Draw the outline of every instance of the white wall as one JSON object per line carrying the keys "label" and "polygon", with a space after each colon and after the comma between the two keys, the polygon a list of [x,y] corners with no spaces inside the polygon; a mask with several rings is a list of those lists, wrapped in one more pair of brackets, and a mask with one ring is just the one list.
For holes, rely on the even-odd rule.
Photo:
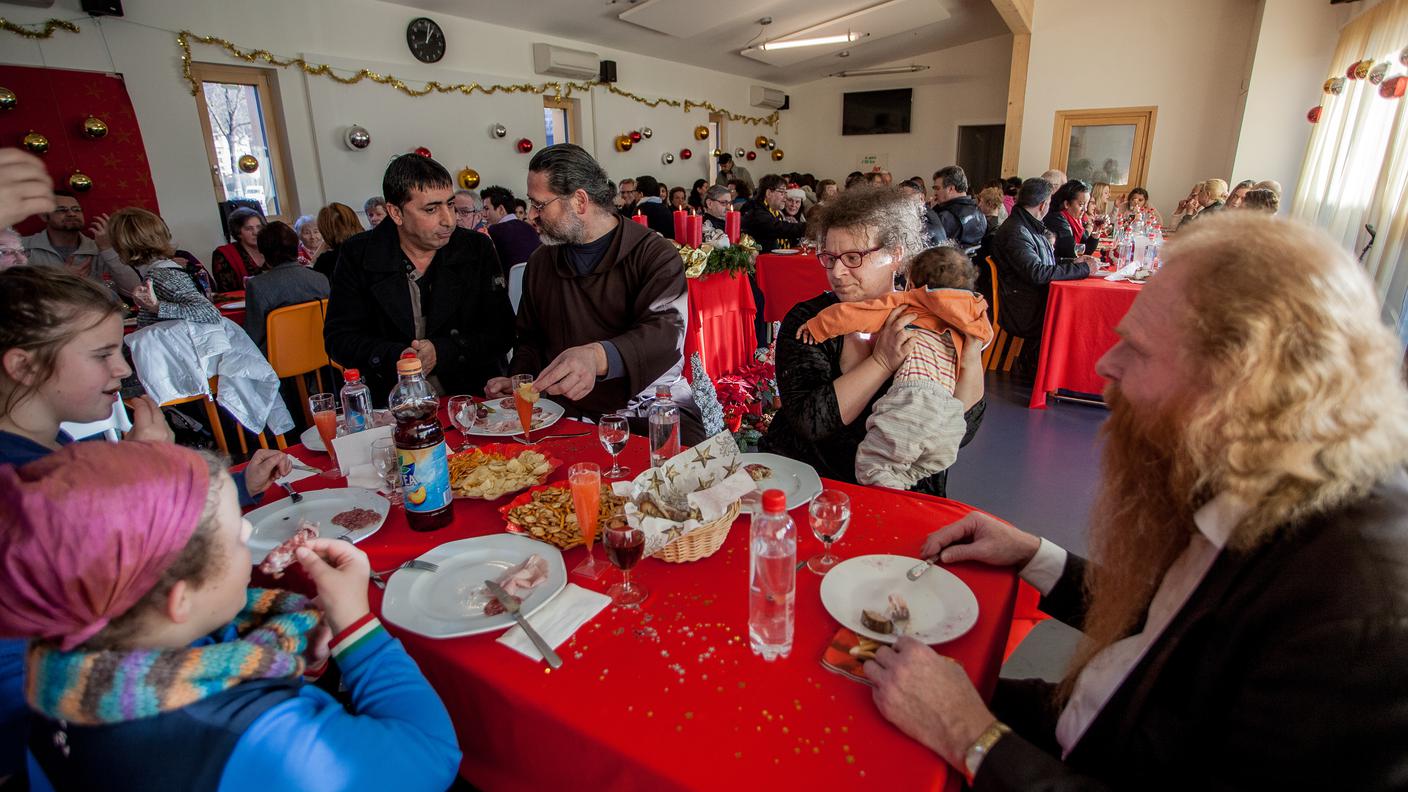
{"label": "white wall", "polygon": [[1182,0],[1176,3],[1121,0],[1040,0],[1035,6],[1018,173],[1029,178],[1050,168],[1053,126],[1056,110],[1156,105],[1158,109],[1147,187],[1159,211],[1168,217],[1192,184],[1211,177],[1230,177],[1238,133],[1238,100],[1256,11],[1254,0]]}
{"label": "white wall", "polygon": [[[59,32],[49,41],[33,42],[3,33],[0,63],[122,72],[139,120],[162,212],[181,245],[199,253],[220,243],[214,189],[195,104],[180,74],[179,53],[171,30],[188,29],[285,56],[304,55],[313,61],[390,71],[408,81],[539,83],[552,79],[532,73],[531,43],[541,41],[592,51],[617,61],[621,87],[645,96],[707,100],[739,113],[762,116],[768,112],[748,105],[751,79],[447,16],[436,16],[448,38],[447,56],[433,68],[413,61],[404,44],[404,29],[415,11],[371,0],[245,0],[237,4],[204,0],[125,0],[126,19],[78,20],[81,35]],[[276,73],[283,104],[298,208],[307,214],[333,199],[356,206],[379,189],[387,158],[425,144],[452,173],[467,164],[481,172],[485,186],[497,182],[521,193],[529,157],[515,152],[513,142],[524,135],[543,145],[542,98],[531,94],[407,97],[390,88],[365,82],[352,87],[282,69]],[[688,185],[705,174],[709,152],[690,134],[694,126],[707,122],[708,111],[646,106],[597,91],[581,98],[585,142],[615,178],[650,173],[671,184]],[[0,2],[0,15],[20,24],[51,18],[81,18],[77,0],[61,0],[53,8],[37,9]],[[625,155],[611,149],[614,135],[641,126],[652,126],[656,135]],[[354,154],[341,145],[342,128],[360,122],[372,132],[373,148]],[[749,144],[760,128],[731,122],[724,137],[730,147]],[[193,44],[196,61],[233,64],[217,48]],[[694,159],[663,167],[660,153],[693,147]],[[510,127],[507,139],[491,141],[486,130],[493,121]],[[772,135],[788,148],[786,113],[781,129]]]}
{"label": "white wall", "polygon": [[1282,184],[1286,210],[1296,188],[1311,129],[1304,117],[1307,111],[1321,102],[1323,84],[1338,40],[1339,29],[1353,13],[1348,5],[1331,5],[1320,0],[1260,0],[1260,16],[1247,82],[1231,183],[1245,179],[1274,179]]}
{"label": "white wall", "polygon": [[[780,164],[786,171],[811,172],[819,178],[831,178],[841,182],[849,171],[861,169],[860,158],[870,154],[879,155],[897,180],[920,174],[927,182],[935,169],[956,162],[959,125],[1004,124],[1012,38],[1008,34],[885,65],[925,64],[931,69],[911,75],[894,75],[856,78],[826,78],[790,89],[793,109],[785,114],[789,129],[798,131],[787,140],[787,158]],[[914,87],[910,134],[841,136],[842,94],[849,91]],[[844,61],[838,61],[838,70],[844,67]]]}

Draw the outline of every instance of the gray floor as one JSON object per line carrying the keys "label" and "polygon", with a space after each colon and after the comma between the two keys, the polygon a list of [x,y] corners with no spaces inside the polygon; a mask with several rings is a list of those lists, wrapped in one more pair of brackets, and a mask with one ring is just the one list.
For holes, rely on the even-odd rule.
{"label": "gray floor", "polygon": [[[1066,402],[1050,402],[1046,410],[1028,410],[1030,388],[1013,383],[1008,375],[989,373],[987,383],[987,411],[979,431],[950,471],[948,486],[949,497],[978,507],[1075,552],[1086,552],[1086,523],[1097,480],[1100,445],[1098,430],[1108,413],[1102,408]],[[1001,670],[1004,677],[1039,677],[1055,681],[1061,677],[1080,634],[1050,619],[1034,629]]]}

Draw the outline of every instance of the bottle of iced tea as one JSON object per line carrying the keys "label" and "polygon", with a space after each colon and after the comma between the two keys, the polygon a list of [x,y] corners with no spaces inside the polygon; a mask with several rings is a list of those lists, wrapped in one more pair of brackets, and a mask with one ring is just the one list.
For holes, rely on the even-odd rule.
{"label": "bottle of iced tea", "polygon": [[421,361],[412,357],[397,361],[398,381],[389,398],[389,405],[396,423],[394,437],[403,476],[404,504],[410,529],[418,531],[433,531],[448,525],[453,517],[453,499],[450,481],[445,436],[437,415],[439,404],[438,399],[424,377]]}

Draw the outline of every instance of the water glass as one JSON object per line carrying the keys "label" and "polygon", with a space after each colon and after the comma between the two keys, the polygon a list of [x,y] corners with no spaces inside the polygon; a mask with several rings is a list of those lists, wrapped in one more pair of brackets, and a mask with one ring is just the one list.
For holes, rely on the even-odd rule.
{"label": "water glass", "polygon": [[620,465],[618,457],[619,453],[624,450],[629,440],[629,428],[626,416],[618,414],[610,414],[602,416],[598,425],[598,433],[599,441],[603,447],[612,457],[612,467],[603,474],[608,479],[622,479],[631,473],[630,468]]}
{"label": "water glass", "polygon": [[824,552],[807,560],[807,569],[822,576],[842,559],[832,553],[832,544],[842,538],[848,526],[851,514],[849,497],[844,493],[837,490],[825,490],[809,504],[809,511],[811,527],[817,538],[823,542]]}
{"label": "water glass", "polygon": [[472,426],[476,408],[474,400],[470,395],[458,395],[450,397],[447,406],[450,422],[460,432],[462,441],[456,452],[462,452],[475,446],[469,439],[469,433]]}
{"label": "water glass", "polygon": [[378,438],[371,446],[371,461],[376,472],[382,477],[384,484],[383,494],[392,505],[400,505],[404,504],[402,471],[398,452],[393,437]]}

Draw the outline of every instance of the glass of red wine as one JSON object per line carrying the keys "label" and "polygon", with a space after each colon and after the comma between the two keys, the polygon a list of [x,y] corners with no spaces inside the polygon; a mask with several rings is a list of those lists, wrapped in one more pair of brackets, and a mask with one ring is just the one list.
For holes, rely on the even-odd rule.
{"label": "glass of red wine", "polygon": [[613,604],[619,607],[637,607],[646,599],[649,593],[646,589],[633,583],[631,577],[631,570],[639,562],[643,555],[645,540],[643,531],[627,524],[605,526],[601,538],[607,557],[611,564],[621,570],[623,575],[622,582],[612,586],[606,593],[612,598]]}

